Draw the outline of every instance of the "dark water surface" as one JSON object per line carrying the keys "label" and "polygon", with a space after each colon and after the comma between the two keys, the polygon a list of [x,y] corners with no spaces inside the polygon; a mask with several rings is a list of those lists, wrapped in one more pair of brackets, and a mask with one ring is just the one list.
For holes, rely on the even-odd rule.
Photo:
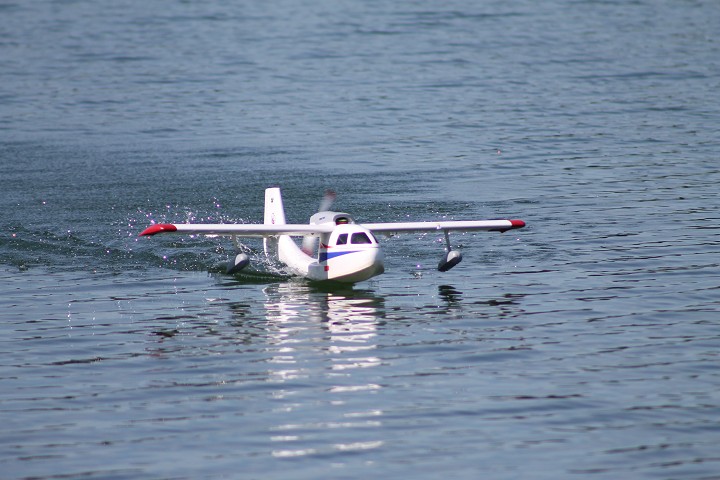
{"label": "dark water surface", "polygon": [[[449,1],[108,2],[58,1],[0,2],[0,462],[1,479],[260,478],[719,479],[720,475],[720,239],[718,206],[720,115],[720,3],[709,1]],[[259,242],[248,242],[255,270],[232,278],[221,273],[233,246],[222,239],[136,236],[151,222],[257,222],[262,220],[263,188],[281,184],[290,220],[307,221],[327,186],[339,191],[336,207],[364,222],[502,217],[523,218],[529,227],[504,234],[454,235],[466,259],[445,275],[434,270],[444,245],[436,235],[405,235],[384,240],[387,273],[348,290],[326,291],[288,277],[261,258]]]}

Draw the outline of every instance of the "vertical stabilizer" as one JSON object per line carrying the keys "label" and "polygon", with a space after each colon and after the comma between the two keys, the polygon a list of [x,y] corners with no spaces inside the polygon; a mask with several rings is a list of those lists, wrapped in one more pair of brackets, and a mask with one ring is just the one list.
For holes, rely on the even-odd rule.
{"label": "vertical stabilizer", "polygon": [[286,224],[286,220],[280,188],[275,187],[265,189],[265,201],[264,220],[264,224],[282,225]]}
{"label": "vertical stabilizer", "polygon": [[[280,188],[275,187],[265,189],[265,199],[264,224],[281,225],[286,223],[285,215]],[[277,236],[276,237],[264,238],[263,243],[265,254],[269,257],[276,259],[279,257],[279,244]]]}

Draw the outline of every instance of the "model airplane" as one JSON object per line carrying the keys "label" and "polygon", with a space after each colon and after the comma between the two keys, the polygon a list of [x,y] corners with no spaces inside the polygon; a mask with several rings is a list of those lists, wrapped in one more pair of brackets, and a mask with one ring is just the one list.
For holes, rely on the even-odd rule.
{"label": "model airplane", "polygon": [[[309,224],[287,224],[280,188],[274,187],[265,190],[264,224],[154,224],[139,235],[147,236],[163,233],[181,233],[231,236],[237,245],[237,237],[258,237],[264,239],[264,249],[267,256],[276,259],[285,264],[292,273],[314,281],[333,281],[347,283],[355,283],[369,279],[384,272],[382,252],[374,233],[393,234],[407,232],[443,232],[446,242],[446,251],[438,266],[438,271],[447,271],[459,263],[462,258],[460,251],[451,249],[449,231],[504,231],[525,227],[523,220],[492,220],[379,223],[357,224],[349,214],[328,210],[335,194],[327,194],[321,205],[320,211],[311,217]],[[228,264],[227,273],[236,273],[249,265],[249,257],[241,252]],[[304,237],[302,248],[293,240],[293,236]],[[320,242],[316,257],[312,256],[318,237]]]}

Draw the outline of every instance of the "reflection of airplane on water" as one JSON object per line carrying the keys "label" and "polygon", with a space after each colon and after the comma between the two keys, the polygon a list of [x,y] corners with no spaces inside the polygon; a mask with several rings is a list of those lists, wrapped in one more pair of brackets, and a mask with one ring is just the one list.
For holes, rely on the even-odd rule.
{"label": "reflection of airplane on water", "polygon": [[[376,352],[378,327],[384,320],[384,299],[369,291],[349,289],[329,292],[307,282],[292,280],[266,285],[262,290],[264,297],[259,303],[238,302],[237,309],[230,305],[237,317],[237,325],[250,335],[244,336],[243,347],[252,352],[251,380],[261,383],[249,387],[260,389],[260,395],[267,396],[267,403],[262,403],[260,408],[271,412],[273,424],[269,429],[272,457],[284,458],[375,450],[385,445],[382,439],[383,411],[366,403],[366,394],[382,390],[383,386],[376,379],[382,377],[382,362]],[[219,280],[229,286],[233,280],[220,275]]]}
{"label": "reflection of airplane on water", "polygon": [[[384,318],[384,300],[368,291],[350,289],[342,292],[331,292],[315,289],[310,285],[294,282],[268,285],[263,291],[266,293],[265,313],[268,324],[283,338],[293,337],[292,343],[298,342],[296,336],[302,331],[313,330],[327,336],[325,349],[332,354],[344,355],[351,353],[352,357],[334,359],[332,368],[336,369],[375,365],[380,363],[376,357],[354,357],[355,353],[372,350],[376,347],[372,340],[377,334],[377,324]],[[288,336],[291,332],[295,334]]]}
{"label": "reflection of airplane on water", "polygon": [[[318,212],[310,218],[309,224],[287,224],[280,188],[268,188],[265,192],[264,224],[158,224],[148,227],[139,235],[146,236],[171,232],[230,236],[237,242],[237,237],[260,237],[264,239],[264,249],[267,256],[274,258],[285,264],[293,274],[315,281],[331,281],[347,283],[354,283],[366,280],[384,272],[383,257],[375,233],[390,235],[407,232],[443,232],[446,243],[446,252],[438,265],[438,270],[443,272],[452,268],[462,260],[461,252],[451,249],[449,231],[493,231],[500,232],[525,227],[524,221],[503,219],[491,220],[408,222],[357,224],[348,213],[328,211],[335,194],[327,194]],[[228,265],[228,273],[236,273],[249,265],[249,256],[240,252]],[[302,249],[293,241],[292,236],[303,236]],[[312,256],[317,248],[317,258]],[[317,238],[321,241],[316,249]]]}

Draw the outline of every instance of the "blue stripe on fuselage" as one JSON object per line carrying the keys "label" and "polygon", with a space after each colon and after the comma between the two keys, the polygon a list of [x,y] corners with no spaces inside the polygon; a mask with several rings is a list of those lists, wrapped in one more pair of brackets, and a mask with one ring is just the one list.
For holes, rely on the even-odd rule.
{"label": "blue stripe on fuselage", "polygon": [[331,252],[321,252],[319,255],[319,261],[322,262],[326,262],[330,259],[347,254],[360,252],[359,251],[361,250],[357,250],[353,251]]}

